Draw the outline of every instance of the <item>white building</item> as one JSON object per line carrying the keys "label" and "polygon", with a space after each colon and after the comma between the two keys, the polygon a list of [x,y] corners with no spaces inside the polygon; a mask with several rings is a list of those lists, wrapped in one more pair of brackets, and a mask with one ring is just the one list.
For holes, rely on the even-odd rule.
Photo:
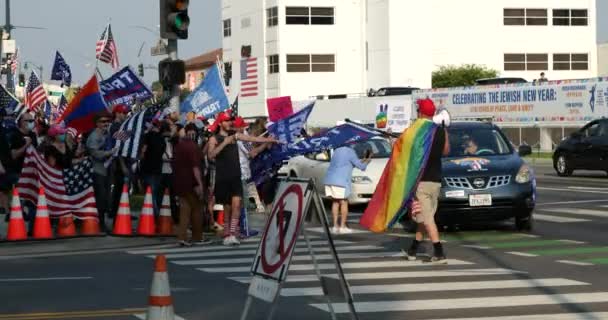
{"label": "white building", "polygon": [[607,43],[599,44],[598,47],[598,76],[608,77],[608,41]]}
{"label": "white building", "polygon": [[[598,73],[598,48],[596,44],[596,0],[428,0],[423,1],[383,0],[222,0],[224,62],[231,63],[227,70],[232,76],[230,91],[233,97],[239,94],[240,111],[246,115],[264,115],[265,98],[290,94],[295,101],[320,96],[366,93],[371,88],[403,86],[430,88],[432,71],[443,65],[481,64],[499,71],[501,76],[527,78],[530,82],[544,72],[549,79],[567,79],[595,77]],[[247,79],[241,78],[247,69]]]}

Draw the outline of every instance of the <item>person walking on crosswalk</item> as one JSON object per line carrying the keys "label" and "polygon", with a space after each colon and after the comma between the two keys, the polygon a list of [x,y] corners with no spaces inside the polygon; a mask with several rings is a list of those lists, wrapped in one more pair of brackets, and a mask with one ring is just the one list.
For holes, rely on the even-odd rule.
{"label": "person walking on crosswalk", "polygon": [[[408,260],[415,260],[418,248],[420,243],[423,239],[423,233],[426,231],[434,247],[434,254],[430,262],[443,264],[447,263],[446,257],[441,244],[437,227],[434,218],[438,205],[438,199],[441,186],[441,180],[442,176],[441,172],[442,166],[441,157],[448,154],[450,149],[448,135],[445,126],[437,129],[433,139],[427,164],[422,175],[415,193],[412,215],[412,220],[417,223],[417,229],[414,240],[409,248],[406,252]],[[418,118],[432,119],[435,114],[436,108],[432,100],[427,99],[418,101]]]}

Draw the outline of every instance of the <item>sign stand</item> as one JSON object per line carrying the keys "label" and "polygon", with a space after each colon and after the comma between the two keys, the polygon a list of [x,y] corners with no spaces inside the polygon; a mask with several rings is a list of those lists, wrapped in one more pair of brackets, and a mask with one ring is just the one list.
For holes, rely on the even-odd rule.
{"label": "sign stand", "polygon": [[[273,205],[272,211],[269,217],[252,266],[253,277],[250,284],[247,298],[240,320],[246,320],[254,298],[270,303],[271,307],[267,319],[272,320],[277,309],[281,289],[285,281],[295,246],[299,235],[303,235],[314,266],[315,272],[321,283],[327,302],[329,312],[332,320],[336,320],[331,298],[344,298],[349,308],[351,319],[358,320],[358,316],[355,310],[353,298],[347,282],[334,244],[326,214],[325,208],[312,180],[292,178],[282,178]],[[314,252],[308,233],[304,227],[304,221],[306,221],[311,209],[314,210],[321,224],[328,241],[334,264],[338,275],[338,280],[323,276]]]}

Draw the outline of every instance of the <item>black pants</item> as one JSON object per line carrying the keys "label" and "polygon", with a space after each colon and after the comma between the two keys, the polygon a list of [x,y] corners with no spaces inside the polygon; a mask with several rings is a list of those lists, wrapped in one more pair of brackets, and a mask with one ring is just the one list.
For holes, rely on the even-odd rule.
{"label": "black pants", "polygon": [[102,175],[95,173],[93,177],[93,185],[95,194],[95,198],[96,202],[100,225],[103,231],[107,230],[106,229],[105,220],[105,216],[109,211],[109,206],[110,202],[108,200],[110,196],[110,177]]}
{"label": "black pants", "polygon": [[121,196],[124,183],[124,176],[121,170],[115,170],[115,171],[112,177],[112,183],[113,187],[111,193],[111,207],[109,213],[109,217],[114,218],[118,211]]}

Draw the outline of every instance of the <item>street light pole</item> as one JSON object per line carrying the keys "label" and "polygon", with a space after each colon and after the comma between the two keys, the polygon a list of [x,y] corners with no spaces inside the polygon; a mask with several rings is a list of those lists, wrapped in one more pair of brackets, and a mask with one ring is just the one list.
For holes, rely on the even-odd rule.
{"label": "street light pole", "polygon": [[[172,85],[170,95],[170,111],[175,112],[179,110],[180,98],[180,85]],[[169,58],[174,61],[178,59],[178,39],[168,39],[168,47],[167,47]]]}

